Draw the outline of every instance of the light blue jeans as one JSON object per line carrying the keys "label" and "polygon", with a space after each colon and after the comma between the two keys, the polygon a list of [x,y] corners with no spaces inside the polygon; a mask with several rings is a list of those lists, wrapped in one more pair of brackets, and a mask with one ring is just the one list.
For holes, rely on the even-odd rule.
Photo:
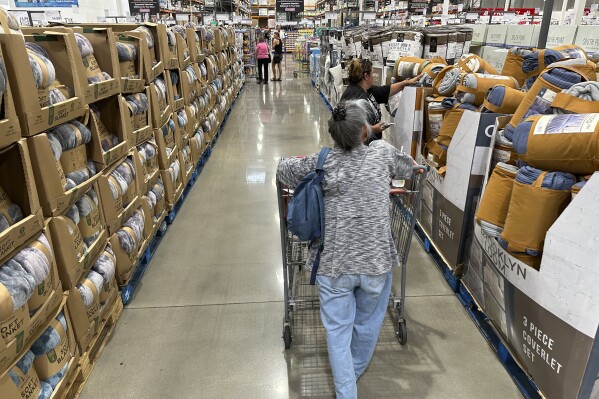
{"label": "light blue jeans", "polygon": [[318,285],[320,302],[321,318],[327,334],[327,345],[337,399],[357,399],[357,388],[356,381],[364,372],[369,364],[373,355],[387,307],[391,290],[392,274],[391,272],[381,275],[342,275],[337,278],[318,275],[316,280]]}

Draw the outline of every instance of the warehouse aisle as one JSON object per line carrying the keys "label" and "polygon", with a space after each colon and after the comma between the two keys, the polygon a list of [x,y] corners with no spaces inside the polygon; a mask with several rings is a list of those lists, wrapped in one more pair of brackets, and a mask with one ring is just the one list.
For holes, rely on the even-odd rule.
{"label": "warehouse aisle", "polygon": [[[312,152],[329,141],[326,125],[328,110],[306,78],[292,79],[291,70],[295,67],[289,58],[285,81],[261,87],[249,81],[236,103],[213,154],[179,215],[161,244],[131,305],[127,307],[112,339],[106,347],[82,395],[83,399],[128,398],[143,399],[174,398],[332,398],[333,392],[323,332],[316,312],[305,312],[297,316],[293,350],[284,352],[282,339],[283,295],[277,203],[275,193],[275,171],[278,157]],[[493,353],[419,245],[413,244],[407,306],[409,343],[403,348],[396,341],[391,323],[386,321],[372,365],[359,384],[360,398],[516,398],[521,396]]]}

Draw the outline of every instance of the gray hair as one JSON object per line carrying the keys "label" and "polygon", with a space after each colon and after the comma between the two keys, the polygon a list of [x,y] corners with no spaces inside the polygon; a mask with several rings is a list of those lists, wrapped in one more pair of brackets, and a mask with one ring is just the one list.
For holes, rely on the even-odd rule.
{"label": "gray hair", "polygon": [[369,128],[369,124],[367,119],[368,111],[368,105],[366,100],[361,99],[359,100],[351,100],[340,103],[333,112],[333,116],[328,120],[328,130],[336,145],[345,151],[350,151],[362,144],[361,138],[365,126]]}

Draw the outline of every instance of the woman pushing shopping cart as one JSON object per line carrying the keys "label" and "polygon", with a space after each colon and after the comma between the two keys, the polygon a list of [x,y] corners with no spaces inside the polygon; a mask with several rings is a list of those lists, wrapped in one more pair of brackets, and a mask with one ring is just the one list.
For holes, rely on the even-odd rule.
{"label": "woman pushing shopping cart", "polygon": [[[286,348],[290,346],[292,338],[292,312],[302,307],[320,305],[321,319],[326,331],[329,356],[337,398],[357,398],[356,382],[370,363],[390,299],[398,314],[397,334],[401,343],[405,343],[406,331],[403,310],[405,291],[405,268],[421,194],[420,187],[425,177],[424,168],[415,164],[412,158],[382,140],[374,141],[368,147],[364,145],[369,133],[367,115],[369,105],[363,100],[355,100],[336,107],[329,121],[329,130],[335,145],[323,162],[324,176],[322,187],[324,198],[324,245],[303,242],[289,232],[286,220],[288,203],[293,196],[293,188],[310,172],[315,170],[320,152],[303,158],[288,158],[280,162],[277,174],[283,260],[285,307],[284,336]],[[392,266],[402,266],[402,289],[399,299],[391,295]],[[316,279],[318,298],[308,284],[310,269],[320,247],[321,251]],[[389,191],[392,179],[407,181],[402,190]]]}

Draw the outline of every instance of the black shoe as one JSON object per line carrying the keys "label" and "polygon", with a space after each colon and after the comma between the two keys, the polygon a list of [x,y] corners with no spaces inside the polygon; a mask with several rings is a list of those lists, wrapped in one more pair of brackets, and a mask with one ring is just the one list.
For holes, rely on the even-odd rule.
{"label": "black shoe", "polygon": [[268,85],[268,81],[264,81],[263,84]]}
{"label": "black shoe", "polygon": [[257,84],[262,84],[262,80],[258,79],[257,82]]}

